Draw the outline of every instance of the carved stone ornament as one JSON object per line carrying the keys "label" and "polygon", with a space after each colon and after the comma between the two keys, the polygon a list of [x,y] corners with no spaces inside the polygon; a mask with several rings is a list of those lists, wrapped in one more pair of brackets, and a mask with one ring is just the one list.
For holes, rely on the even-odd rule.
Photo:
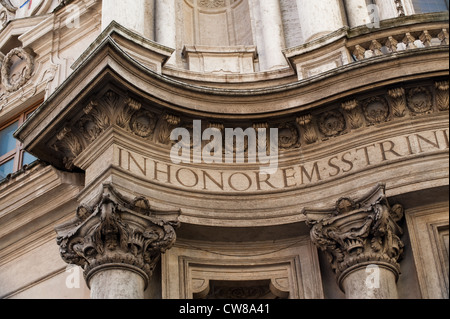
{"label": "carved stone ornament", "polygon": [[364,120],[361,113],[359,109],[359,101],[355,99],[354,100],[350,100],[342,103],[341,106],[344,111],[346,111],[347,115],[348,122],[351,128],[353,129],[357,129],[363,126],[364,124]]}
{"label": "carved stone ornament", "polygon": [[13,92],[18,90],[22,86],[31,78],[33,70],[34,63],[32,55],[23,48],[18,47],[13,49],[4,57],[3,62],[1,68],[1,75],[2,83],[5,88],[8,92]]}
{"label": "carved stone ornament", "polygon": [[363,105],[364,115],[367,120],[370,124],[376,124],[381,123],[387,121],[389,114],[389,107],[387,102],[384,97],[373,97],[364,101]]}
{"label": "carved stone ornament", "polygon": [[304,129],[303,136],[307,144],[311,144],[315,143],[318,139],[318,137],[312,121],[313,118],[311,114],[307,114],[301,116],[297,118],[297,123]]}
{"label": "carved stone ornament", "polygon": [[161,122],[158,132],[157,139],[158,142],[164,144],[170,144],[173,142],[170,138],[171,133],[173,129],[174,129],[180,124],[181,120],[180,118],[171,114],[165,114],[162,121]]}
{"label": "carved stone ornament", "polygon": [[431,112],[433,104],[432,96],[429,90],[423,87],[415,87],[417,88],[410,89],[408,93],[408,106],[412,112],[419,114]]}
{"label": "carved stone ornament", "polygon": [[198,4],[200,7],[207,8],[222,8],[226,6],[225,0],[199,0]]}
{"label": "carved stone ornament", "polygon": [[437,82],[435,83],[436,91],[436,103],[439,110],[440,111],[448,111],[449,109],[449,81],[440,81],[442,82]]}
{"label": "carved stone ornament", "polygon": [[402,88],[395,88],[388,91],[389,98],[390,97],[391,98],[392,112],[396,117],[403,117],[407,114],[406,113],[405,90]]}
{"label": "carved stone ornament", "polygon": [[[64,128],[53,142],[52,147],[55,150],[63,153],[63,161],[66,169],[73,169],[73,163],[76,157],[91,143],[110,127],[116,125],[121,128],[142,138],[152,138],[159,119],[157,115],[149,111],[143,109],[142,104],[138,101],[126,96],[122,96],[111,90],[109,90],[99,98],[92,98],[83,108],[83,115],[74,123],[72,128]],[[66,134],[69,130],[71,134]]]}
{"label": "carved stone ornament", "polygon": [[404,233],[398,223],[403,218],[404,212],[403,207],[398,204],[391,207],[385,195],[385,185],[377,185],[370,193],[361,199],[355,200],[344,198],[338,200],[334,209],[326,210],[305,210],[304,213],[307,217],[307,223],[311,228],[311,239],[322,251],[326,252],[332,268],[336,274],[340,285],[345,276],[353,270],[372,264],[382,265],[389,268],[398,276],[400,271],[399,260],[403,252],[404,245],[399,237]]}
{"label": "carved stone ornament", "polygon": [[336,136],[340,134],[345,130],[346,124],[344,117],[339,111],[330,111],[325,113],[320,117],[319,124],[319,128],[322,133],[327,137],[331,137]]}
{"label": "carved stone ornament", "polygon": [[[126,199],[122,196],[109,184],[104,184],[102,193],[93,207],[79,206],[77,210],[77,216],[71,221],[56,228],[57,235],[57,243],[60,248],[61,257],[66,263],[81,266],[84,270],[84,275],[88,286],[90,279],[96,272],[106,268],[112,268],[127,269],[139,273],[147,283],[161,254],[172,247],[176,239],[175,229],[179,226],[178,218],[180,211],[163,212],[153,210],[146,199],[142,197],[138,197],[133,200]],[[155,214],[160,215],[164,214],[172,216],[170,220],[158,219]]]}
{"label": "carved stone ornament", "polygon": [[285,123],[279,126],[279,139],[278,146],[282,149],[289,149],[298,145],[299,136],[298,131],[295,125],[289,123]]}
{"label": "carved stone ornament", "polygon": [[150,137],[153,133],[155,129],[157,121],[156,115],[150,112],[146,111],[140,111],[135,114],[132,118],[130,125],[132,132],[138,136],[145,138]]}
{"label": "carved stone ornament", "polygon": [[11,12],[15,12],[17,9],[10,1],[11,0],[0,0],[0,4],[7,9],[7,10]]}

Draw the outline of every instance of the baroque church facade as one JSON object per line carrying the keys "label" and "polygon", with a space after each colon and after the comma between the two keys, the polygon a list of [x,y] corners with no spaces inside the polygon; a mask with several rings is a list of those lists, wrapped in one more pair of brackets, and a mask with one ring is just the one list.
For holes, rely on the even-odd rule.
{"label": "baroque church facade", "polygon": [[445,299],[449,297],[449,208],[448,187],[449,121],[449,67],[448,0],[27,0],[0,0],[0,298],[243,299]]}

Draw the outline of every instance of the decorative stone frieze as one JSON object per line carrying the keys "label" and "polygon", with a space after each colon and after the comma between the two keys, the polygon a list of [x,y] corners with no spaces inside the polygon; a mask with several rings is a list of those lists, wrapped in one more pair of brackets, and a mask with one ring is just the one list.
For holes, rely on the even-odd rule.
{"label": "decorative stone frieze", "polygon": [[[147,285],[152,272],[162,253],[171,248],[176,239],[175,229],[180,225],[177,219],[180,212],[176,211],[164,212],[155,210],[150,207],[148,200],[142,197],[138,197],[132,200],[125,198],[116,191],[112,185],[104,184],[102,193],[93,207],[82,205],[78,207],[76,217],[71,221],[56,228],[58,236],[57,241],[62,259],[69,264],[81,266],[84,270],[84,275],[88,285],[92,276],[105,269],[122,269],[131,271],[140,274]],[[155,216],[170,213],[171,219],[163,219]]]}
{"label": "decorative stone frieze", "polygon": [[386,197],[384,185],[378,185],[368,194],[360,199],[340,198],[332,209],[316,210],[303,210],[307,218],[307,223],[311,228],[311,239],[327,256],[333,270],[336,274],[338,282],[341,287],[344,279],[352,272],[358,269],[372,264],[381,266],[390,270],[398,277],[400,270],[399,261],[402,255],[404,245],[400,238],[403,232],[399,223],[404,214],[403,206],[397,204],[391,207]]}
{"label": "decorative stone frieze", "polygon": [[[417,86],[395,87],[371,96],[354,96],[335,104],[324,106],[325,111],[319,110],[303,114],[299,114],[294,118],[268,118],[261,122],[255,122],[250,119],[245,123],[236,124],[226,120],[219,123],[214,119],[204,121],[209,128],[217,128],[224,134],[224,128],[248,127],[269,129],[274,128],[279,128],[279,152],[286,152],[310,145],[320,141],[337,138],[354,130],[362,130],[369,127],[382,125],[386,122],[397,121],[413,116],[425,116],[434,112],[448,111],[448,81],[436,81],[432,84]],[[106,89],[104,93],[90,99],[88,103],[83,105],[81,114],[61,128],[49,143],[53,150],[59,153],[66,169],[74,169],[73,163],[76,157],[104,132],[111,126],[117,126],[151,144],[157,144],[170,147],[175,143],[170,138],[171,131],[178,127],[186,128],[193,136],[193,121],[197,118],[166,110],[156,105],[141,101],[122,92]],[[223,142],[223,151],[236,152],[235,148],[228,150]],[[192,139],[189,147],[193,147]]]}

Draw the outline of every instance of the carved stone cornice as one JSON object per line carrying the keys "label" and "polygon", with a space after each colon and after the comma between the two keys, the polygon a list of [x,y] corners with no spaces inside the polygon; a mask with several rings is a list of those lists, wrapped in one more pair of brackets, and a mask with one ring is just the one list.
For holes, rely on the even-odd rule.
{"label": "carved stone cornice", "polygon": [[390,269],[398,276],[400,272],[400,266],[398,262],[402,255],[404,245],[400,238],[403,232],[398,223],[403,217],[404,213],[403,207],[397,203],[392,208],[389,204],[385,194],[385,185],[379,184],[370,193],[358,200],[353,200],[349,198],[342,198],[337,201],[334,208],[325,210],[303,210],[307,218],[307,223],[311,228],[311,239],[322,251],[326,252],[332,268],[336,274],[340,287],[344,278],[353,270],[372,264],[381,265]]}
{"label": "carved stone cornice", "polygon": [[[151,208],[148,201],[142,197],[138,197],[133,200],[126,199],[115,190],[111,184],[103,184],[103,192],[94,205],[90,207],[84,205],[78,206],[76,218],[69,222],[56,228],[57,240],[62,258],[67,263],[81,266],[84,270],[84,275],[88,286],[90,279],[95,273],[104,269],[116,268],[125,269],[136,272],[142,276],[147,284],[152,272],[162,253],[171,248],[175,242],[176,238],[175,230],[179,225],[178,218],[180,211],[157,211]],[[166,215],[167,218],[160,218],[159,215]]]}

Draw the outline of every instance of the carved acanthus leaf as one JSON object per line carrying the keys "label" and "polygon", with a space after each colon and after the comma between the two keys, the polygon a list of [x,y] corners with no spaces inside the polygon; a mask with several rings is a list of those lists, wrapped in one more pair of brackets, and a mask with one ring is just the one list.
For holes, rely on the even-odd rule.
{"label": "carved acanthus leaf", "polygon": [[405,90],[402,88],[396,88],[388,91],[388,94],[391,99],[392,113],[397,117],[403,117],[407,114],[406,113]]}
{"label": "carved acanthus leaf", "polygon": [[364,121],[363,117],[359,108],[359,101],[357,100],[350,100],[345,102],[341,104],[342,109],[346,111],[349,124],[352,129],[357,129],[363,126],[364,122]]}
{"label": "carved acanthus leaf", "polygon": [[180,123],[181,122],[180,118],[174,115],[169,114],[165,114],[162,119],[159,128],[157,135],[157,140],[159,143],[166,144],[166,145],[171,143],[170,136],[173,129],[177,127]]}
{"label": "carved acanthus leaf", "polygon": [[312,123],[312,115],[310,114],[306,114],[308,115],[304,115],[297,118],[297,122],[304,130],[303,136],[307,144],[311,144],[315,143],[318,139],[318,137],[315,129]]}
{"label": "carved acanthus leaf", "polygon": [[449,110],[449,81],[441,81],[435,83],[436,91],[436,98],[437,106],[440,111],[444,111]]}
{"label": "carved acanthus leaf", "polygon": [[126,267],[136,267],[150,277],[157,261],[159,260],[160,254],[171,248],[176,239],[175,229],[179,226],[177,219],[180,211],[162,212],[174,216],[169,220],[162,219],[155,217],[155,213],[162,213],[152,209],[145,198],[139,197],[133,200],[128,200],[123,197],[109,184],[105,184],[102,194],[95,205],[91,207],[82,206],[78,208],[76,218],[67,224],[59,226],[57,230],[58,235],[57,240],[62,258],[65,262],[83,267],[86,278],[97,268],[112,263]]}
{"label": "carved acanthus leaf", "polygon": [[334,209],[327,211],[317,211],[309,210],[305,211],[308,223],[311,227],[311,239],[320,249],[327,253],[332,268],[337,274],[339,281],[349,268],[369,262],[377,264],[381,262],[390,265],[394,272],[399,273],[399,266],[398,262],[402,255],[404,245],[400,239],[403,232],[398,223],[403,217],[403,207],[398,204],[390,207],[384,193],[384,185],[378,185],[368,196],[356,202],[348,198],[343,198],[338,201]]}

